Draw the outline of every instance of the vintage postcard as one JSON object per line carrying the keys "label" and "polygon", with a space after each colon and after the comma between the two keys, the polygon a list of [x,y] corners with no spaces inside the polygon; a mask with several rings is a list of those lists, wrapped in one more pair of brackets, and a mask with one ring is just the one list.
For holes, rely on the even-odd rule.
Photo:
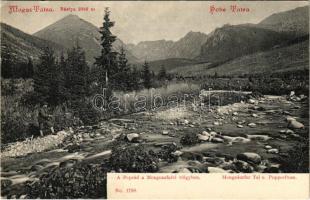
{"label": "vintage postcard", "polygon": [[268,199],[309,199],[309,10],[308,1],[1,1],[1,198],[10,199]]}

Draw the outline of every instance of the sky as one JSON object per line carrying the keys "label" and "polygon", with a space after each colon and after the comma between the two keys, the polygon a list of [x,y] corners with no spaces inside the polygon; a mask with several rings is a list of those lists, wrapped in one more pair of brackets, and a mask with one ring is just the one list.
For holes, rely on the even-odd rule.
{"label": "sky", "polygon": [[[116,1],[112,2],[106,1],[77,1],[73,2],[67,1],[40,1],[26,2],[16,1],[5,2],[1,1],[1,21],[17,28],[27,33],[31,34],[36,32],[64,17],[69,14],[74,14],[85,20],[90,22],[96,26],[101,26],[103,18],[104,8],[109,6],[111,13],[111,20],[117,22],[111,31],[126,43],[137,43],[141,41],[150,41],[163,39],[176,41],[185,35],[190,31],[209,33],[216,28],[228,24],[257,23],[274,13],[280,12],[308,5],[308,1],[256,1],[248,2],[238,1],[226,2],[220,1],[216,2],[208,1],[153,1],[149,2],[141,1]],[[30,8],[34,6],[53,8],[55,12],[45,12],[13,13],[9,14],[9,6],[16,5],[20,8]],[[72,8],[85,7],[94,8],[96,11],[82,11],[68,12],[60,11],[60,7]],[[233,13],[229,9],[232,4],[238,7],[249,8],[251,12]],[[221,12],[212,14],[209,12],[210,6],[226,8],[226,12]]]}

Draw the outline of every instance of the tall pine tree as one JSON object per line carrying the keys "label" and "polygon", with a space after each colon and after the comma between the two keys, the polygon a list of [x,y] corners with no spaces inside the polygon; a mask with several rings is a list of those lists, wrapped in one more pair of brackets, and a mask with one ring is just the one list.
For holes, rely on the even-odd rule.
{"label": "tall pine tree", "polygon": [[158,74],[158,79],[160,80],[164,80],[168,77],[167,76],[166,70],[164,66],[161,66],[161,68]]}
{"label": "tall pine tree", "polygon": [[32,78],[34,74],[34,68],[32,60],[29,56],[28,58],[28,62],[26,68],[26,73],[25,78]]}
{"label": "tall pine tree", "polygon": [[36,96],[39,103],[46,102],[52,104],[54,103],[52,98],[53,94],[51,92],[51,87],[53,83],[54,73],[53,75],[55,68],[55,59],[53,50],[47,47],[48,48],[45,48],[41,56],[40,57],[40,61],[37,67],[37,69],[34,75],[34,91]]}
{"label": "tall pine tree", "polygon": [[85,55],[85,53],[81,47],[77,44],[77,46],[72,48],[68,53],[68,58],[66,61],[66,87],[68,91],[69,95],[69,100],[73,109],[77,110],[79,105],[81,105],[85,100],[88,95],[89,91],[89,81],[88,83],[89,68],[86,62]]}
{"label": "tall pine tree", "polygon": [[[12,78],[13,76],[13,59],[12,55],[8,52],[6,51],[2,51],[1,68],[1,76],[4,78]],[[7,47],[6,46],[2,47],[7,49]]]}
{"label": "tall pine tree", "polygon": [[140,76],[141,78],[140,72],[137,68],[135,65],[131,71],[130,78],[130,88],[133,90],[138,90],[139,88]]}
{"label": "tall pine tree", "polygon": [[148,89],[151,88],[151,71],[149,70],[149,66],[146,60],[143,66],[143,72],[142,76],[143,82],[144,87]]}
{"label": "tall pine tree", "polygon": [[130,82],[131,75],[130,72],[130,67],[127,60],[124,48],[122,47],[118,56],[118,61],[117,59],[118,68],[116,73],[111,76],[111,81],[113,81],[113,85],[111,86],[115,89],[122,90],[129,90],[131,89]]}
{"label": "tall pine tree", "polygon": [[117,52],[113,52],[112,45],[114,41],[115,43],[116,37],[111,33],[110,29],[114,26],[115,22],[111,21],[110,18],[110,12],[108,8],[105,8],[104,21],[102,27],[100,27],[101,41],[101,52],[100,56],[96,58],[95,65],[99,67],[99,72],[100,70],[99,77],[99,85],[100,83],[102,89],[106,87],[110,87],[108,85],[109,79],[113,74],[117,73],[117,61],[116,63]]}

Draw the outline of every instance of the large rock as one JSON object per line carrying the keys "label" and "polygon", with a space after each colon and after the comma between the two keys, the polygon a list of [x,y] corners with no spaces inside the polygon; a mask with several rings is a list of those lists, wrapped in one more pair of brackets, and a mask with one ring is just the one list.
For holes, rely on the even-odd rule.
{"label": "large rock", "polygon": [[248,103],[252,104],[256,104],[257,102],[257,101],[253,99],[249,99],[248,102]]}
{"label": "large rock", "polygon": [[162,135],[168,135],[169,133],[169,131],[165,130],[162,132]]}
{"label": "large rock", "polygon": [[287,123],[288,122],[294,121],[297,120],[293,117],[289,116],[287,117],[286,118]]}
{"label": "large rock", "polygon": [[213,138],[212,137],[211,142],[216,143],[224,143],[224,140],[221,138]]}
{"label": "large rock", "polygon": [[254,170],[252,166],[251,166],[246,162],[241,160],[237,160],[234,164],[236,169],[240,172],[246,173],[250,173],[254,171],[252,170]]}
{"label": "large rock", "polygon": [[201,141],[208,141],[210,137],[210,136],[207,135],[197,134],[198,139]]}
{"label": "large rock", "polygon": [[240,160],[247,162],[250,162],[255,164],[259,164],[261,161],[261,156],[256,153],[248,152],[244,152],[246,153],[242,153],[237,155],[237,159]]}
{"label": "large rock", "polygon": [[208,167],[207,170],[208,168],[208,173],[227,173],[227,171],[221,168],[215,167]]}
{"label": "large rock", "polygon": [[279,152],[279,150],[275,148],[272,148],[270,149],[266,152],[273,154],[278,154]]}
{"label": "large rock", "polygon": [[131,134],[127,134],[126,137],[128,140],[128,141],[133,142],[137,140],[138,140],[139,136],[140,137],[138,133],[129,133]]}
{"label": "large rock", "polygon": [[217,122],[213,122],[214,125],[219,125],[220,123],[216,121]]}
{"label": "large rock", "polygon": [[210,134],[212,137],[216,137],[218,135],[215,131],[211,131]]}
{"label": "large rock", "polygon": [[267,146],[266,144],[265,149],[270,150],[268,149],[272,149],[272,146],[268,145]]}
{"label": "large rock", "polygon": [[236,136],[238,137],[233,137],[233,141],[231,142],[242,143],[246,143],[252,141],[249,139],[244,137]]}
{"label": "large rock", "polygon": [[256,127],[256,124],[254,123],[249,123],[248,126],[252,128]]}
{"label": "large rock", "polygon": [[177,150],[177,151],[171,153],[172,155],[176,156],[180,156],[184,153],[182,152]]}
{"label": "large rock", "polygon": [[207,131],[203,131],[201,134],[203,135],[210,136],[210,135]]}
{"label": "large rock", "polygon": [[304,128],[304,125],[296,120],[292,120],[294,121],[290,121],[288,126],[289,128],[298,129]]}

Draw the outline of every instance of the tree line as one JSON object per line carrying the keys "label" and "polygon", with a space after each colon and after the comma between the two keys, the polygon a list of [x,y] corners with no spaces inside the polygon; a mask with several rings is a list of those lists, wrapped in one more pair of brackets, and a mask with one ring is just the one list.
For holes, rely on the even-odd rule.
{"label": "tree line", "polygon": [[32,78],[34,74],[34,67],[32,59],[29,57],[28,56],[27,61],[15,61],[14,63],[14,59],[13,57],[10,53],[6,52],[2,52],[1,67],[1,74],[2,78]]}
{"label": "tree line", "polygon": [[85,52],[77,40],[73,48],[69,49],[66,53],[62,53],[61,56],[56,56],[56,53],[50,48],[46,48],[41,55],[34,71],[32,75],[34,92],[26,98],[26,102],[33,104],[39,104],[45,102],[52,106],[65,105],[81,116],[81,111],[86,112],[91,107],[86,103],[93,94],[101,94],[104,88],[108,93],[107,98],[114,91],[130,91],[154,87],[154,80],[164,80],[167,76],[166,70],[163,66],[157,76],[150,69],[149,64],[146,60],[140,70],[135,66],[131,66],[127,61],[125,49],[121,47],[120,52],[116,52],[112,47],[113,42],[116,40],[116,36],[112,34],[110,30],[115,23],[110,20],[110,11],[105,9],[102,27],[100,27],[101,41],[101,51],[99,56],[95,58],[94,64],[90,64],[86,61]]}

